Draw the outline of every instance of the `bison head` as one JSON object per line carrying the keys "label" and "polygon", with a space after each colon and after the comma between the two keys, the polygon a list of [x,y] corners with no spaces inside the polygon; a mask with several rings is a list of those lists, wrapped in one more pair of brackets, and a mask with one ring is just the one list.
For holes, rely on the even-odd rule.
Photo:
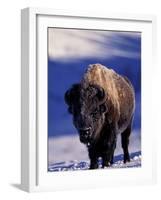
{"label": "bison head", "polygon": [[65,102],[69,105],[68,110],[73,116],[73,122],[75,126],[79,133],[80,139],[81,142],[90,145],[93,140],[94,142],[95,138],[97,138],[98,134],[101,130],[104,123],[105,117],[105,112],[107,112],[107,107],[105,103],[105,93],[104,89],[97,85],[92,84],[87,87],[84,87],[80,84],[74,84],[70,89],[66,91],[65,96]]}

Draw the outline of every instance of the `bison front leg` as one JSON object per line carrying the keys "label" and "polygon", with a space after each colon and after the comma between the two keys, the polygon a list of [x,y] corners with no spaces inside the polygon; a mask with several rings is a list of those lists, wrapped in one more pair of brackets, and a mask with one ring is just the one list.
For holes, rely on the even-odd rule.
{"label": "bison front leg", "polygon": [[90,162],[90,169],[97,169],[98,167],[98,163],[97,159],[91,159]]}
{"label": "bison front leg", "polygon": [[97,169],[98,167],[98,158],[96,152],[95,153],[94,149],[91,148],[87,151],[89,151],[90,165],[90,169]]}
{"label": "bison front leg", "polygon": [[111,164],[115,163],[114,162],[113,159],[114,161],[114,152],[116,148],[116,144],[117,140],[115,140],[112,148],[112,153],[110,163]]}

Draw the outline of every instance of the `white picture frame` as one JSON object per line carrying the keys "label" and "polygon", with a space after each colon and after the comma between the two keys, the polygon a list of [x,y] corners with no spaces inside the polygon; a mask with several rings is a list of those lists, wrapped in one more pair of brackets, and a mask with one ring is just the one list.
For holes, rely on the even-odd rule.
{"label": "white picture frame", "polygon": [[[150,114],[145,114],[148,107],[148,113],[152,113],[152,98],[147,91],[150,86],[149,78],[154,74],[150,71],[152,65],[155,69],[154,63],[156,39],[156,21],[155,16],[147,15],[117,14],[104,13],[100,12],[93,13],[87,12],[67,11],[38,8],[24,8],[21,13],[21,47],[22,47],[21,62],[21,117],[21,188],[26,191],[30,192],[37,191],[50,191],[67,189],[92,188],[122,185],[151,184],[156,182],[156,177],[155,138],[155,134],[151,138],[149,134],[152,129],[152,124],[155,123]],[[111,29],[120,30],[124,30],[128,31],[132,30],[141,31],[143,40],[142,47],[142,103],[143,101],[142,112],[143,136],[142,145],[143,159],[141,168],[110,170],[100,170],[69,172],[65,172],[49,174],[46,167],[47,160],[47,136],[46,132],[47,122],[47,114],[45,114],[47,109],[47,98],[46,94],[47,82],[47,60],[47,45],[46,30],[48,26],[65,27],[72,27],[93,29],[91,28],[100,29],[106,28],[107,24]]]}

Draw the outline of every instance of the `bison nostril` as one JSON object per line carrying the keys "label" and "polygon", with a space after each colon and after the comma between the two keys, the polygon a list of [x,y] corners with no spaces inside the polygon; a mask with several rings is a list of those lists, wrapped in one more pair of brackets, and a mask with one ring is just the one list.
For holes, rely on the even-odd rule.
{"label": "bison nostril", "polygon": [[92,128],[87,128],[83,129],[79,129],[80,136],[85,137],[91,136],[90,135],[90,129]]}
{"label": "bison nostril", "polygon": [[80,132],[85,133],[89,133],[90,132],[90,128],[85,128],[87,129],[80,129],[79,128]]}

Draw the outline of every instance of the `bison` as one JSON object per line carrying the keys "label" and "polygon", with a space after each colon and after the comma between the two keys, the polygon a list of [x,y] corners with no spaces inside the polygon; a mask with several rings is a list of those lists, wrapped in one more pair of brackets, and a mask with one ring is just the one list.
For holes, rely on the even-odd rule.
{"label": "bison", "polygon": [[121,134],[121,138],[122,146],[124,154],[124,163],[131,160],[130,159],[128,148],[129,144],[129,138],[131,131],[135,105],[135,98],[134,89],[131,83],[127,77],[119,75],[115,71],[104,66],[100,64],[93,64],[89,66],[80,83],[74,84],[70,89],[66,91],[65,96],[65,101],[68,106],[68,110],[73,116],[73,121],[74,125],[79,132],[80,142],[81,142],[87,145],[90,161],[90,169],[94,169],[98,168],[98,158],[102,157],[102,168],[107,167],[114,162],[113,161],[114,151],[116,147],[117,137],[118,134]]}

